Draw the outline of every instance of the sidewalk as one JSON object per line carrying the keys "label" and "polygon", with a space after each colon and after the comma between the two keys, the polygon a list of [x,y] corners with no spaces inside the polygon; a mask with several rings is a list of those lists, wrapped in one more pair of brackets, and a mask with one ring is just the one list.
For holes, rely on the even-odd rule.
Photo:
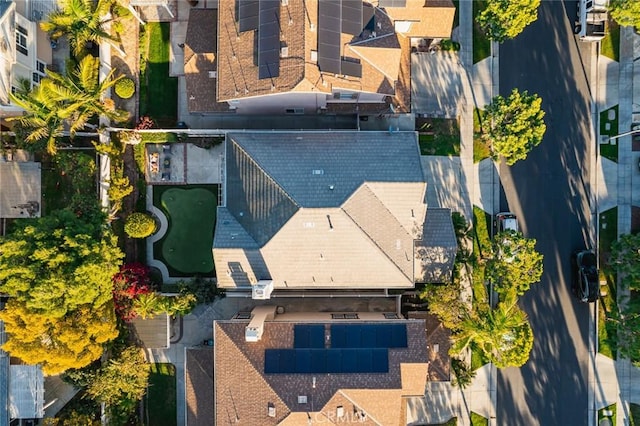
{"label": "sidewalk", "polygon": [[[640,78],[640,64],[636,65],[634,60],[640,56],[640,37],[629,27],[622,27],[620,37],[620,63],[602,56],[598,58],[596,93],[594,120],[596,133],[599,129],[599,113],[618,104],[618,135],[630,130],[634,119],[634,109],[640,102]],[[614,140],[618,147],[618,163],[613,162],[598,155],[596,168],[597,178],[597,212],[599,218],[600,213],[617,206],[618,210],[618,235],[631,233],[632,205],[640,205],[640,176],[638,170],[638,154],[632,150],[632,136],[625,136]],[[595,357],[595,375],[593,383],[593,405],[596,411],[615,403],[617,408],[617,426],[629,425],[629,403],[640,404],[640,370],[625,359],[613,360],[598,353]],[[617,298],[620,306],[630,292],[623,290],[619,280]],[[599,150],[600,144],[608,142],[608,137],[596,134],[594,148]]]}

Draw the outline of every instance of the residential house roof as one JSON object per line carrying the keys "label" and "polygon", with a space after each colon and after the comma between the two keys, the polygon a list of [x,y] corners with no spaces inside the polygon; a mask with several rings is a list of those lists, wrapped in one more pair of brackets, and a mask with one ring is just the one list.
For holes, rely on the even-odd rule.
{"label": "residential house roof", "polygon": [[[218,58],[217,101],[224,101],[280,93],[333,93],[338,90],[397,96],[400,108],[409,109],[410,66],[409,43],[407,36],[441,37],[450,35],[455,9],[451,2],[436,0],[438,7],[429,7],[433,2],[408,1],[405,7],[398,7],[386,11],[366,2],[352,10],[358,10],[348,30],[344,23],[343,13],[338,20],[342,20],[342,27],[331,29],[339,32],[339,37],[328,36],[331,23],[324,8],[331,4],[340,9],[340,5],[352,7],[356,2],[349,0],[322,3],[323,11],[318,0],[278,2],[273,0],[249,1],[239,4],[237,0],[220,0],[218,10]],[[405,20],[409,16],[426,22],[414,22],[407,34],[396,33],[393,16]],[[333,63],[342,63],[342,69],[329,67],[323,61],[325,57],[324,48],[327,44],[333,45],[331,52]],[[261,63],[261,57],[269,58],[270,64]]]}
{"label": "residential house roof", "polygon": [[44,415],[44,377],[41,367],[36,365],[11,365],[9,368],[10,373],[9,382],[9,410],[11,419],[27,419],[42,418]]}
{"label": "residential house roof", "polygon": [[36,162],[8,161],[4,161],[0,158],[0,196],[0,218],[13,218],[40,217],[41,191],[41,164]]}
{"label": "residential house roof", "polygon": [[217,71],[218,67],[217,46],[218,13],[217,9],[192,8],[189,13],[189,17],[184,47],[184,68],[188,99],[188,108],[191,113],[218,111],[228,111],[228,103],[217,103],[216,97]]}
{"label": "residential house roof", "polygon": [[214,367],[213,363],[214,357],[213,348],[206,346],[185,349],[185,393],[187,409],[186,412],[187,420],[186,424],[190,426],[210,426],[214,424],[214,412],[215,414],[213,393],[214,385]]}
{"label": "residential house roof", "polygon": [[[214,379],[215,425],[235,424],[286,425],[304,425],[310,417],[318,422],[331,416],[335,419],[340,409],[345,418],[358,419],[365,424],[379,425],[400,424],[404,411],[404,397],[424,394],[428,369],[425,324],[423,320],[394,320],[375,322],[406,325],[407,347],[393,348],[388,349],[388,371],[376,373],[361,372],[336,374],[316,373],[265,373],[265,350],[279,348],[294,348],[294,322],[265,322],[261,341],[248,343],[244,340],[246,321],[218,321],[214,323],[215,375]],[[325,332],[331,333],[331,323],[325,323]]]}
{"label": "residential house roof", "polygon": [[134,318],[131,323],[132,325],[134,336],[143,348],[168,348],[170,344],[170,318],[166,313],[162,313],[150,318],[145,319],[138,317]]}
{"label": "residential house roof", "polygon": [[425,209],[424,196],[426,190],[415,132],[337,132],[327,133],[276,132],[272,133],[234,133],[228,135],[226,149],[226,205],[219,207],[214,244],[214,259],[218,273],[218,285],[222,287],[248,286],[260,280],[273,280],[275,287],[342,288],[409,287],[413,285],[413,245],[423,222]]}

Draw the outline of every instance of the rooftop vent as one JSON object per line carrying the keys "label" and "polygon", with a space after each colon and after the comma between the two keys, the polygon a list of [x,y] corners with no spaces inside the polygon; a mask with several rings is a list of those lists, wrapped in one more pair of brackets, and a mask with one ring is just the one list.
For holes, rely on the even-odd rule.
{"label": "rooftop vent", "polygon": [[336,417],[339,418],[343,418],[344,416],[344,407],[342,406],[337,406],[336,409]]}
{"label": "rooftop vent", "polygon": [[322,175],[324,174],[324,170],[322,169],[314,169],[313,171],[312,169],[312,174],[315,175]]}
{"label": "rooftop vent", "polygon": [[212,79],[217,78],[217,71],[209,71],[208,73],[208,77]]}
{"label": "rooftop vent", "polygon": [[282,46],[280,49],[280,57],[283,58],[287,58],[288,56],[288,46]]}
{"label": "rooftop vent", "polygon": [[313,62],[317,62],[318,58],[318,54],[317,50],[311,50],[310,55],[310,60]]}
{"label": "rooftop vent", "polygon": [[276,417],[276,409],[274,404],[272,403],[268,403],[268,416],[271,417]]}
{"label": "rooftop vent", "polygon": [[307,396],[305,395],[298,395],[298,404],[307,404]]}

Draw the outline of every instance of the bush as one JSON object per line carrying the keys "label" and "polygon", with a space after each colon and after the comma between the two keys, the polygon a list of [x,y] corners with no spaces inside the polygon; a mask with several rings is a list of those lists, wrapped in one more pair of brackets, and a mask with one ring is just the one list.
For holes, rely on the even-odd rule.
{"label": "bush", "polygon": [[120,98],[124,99],[128,99],[132,97],[135,92],[135,84],[133,80],[129,78],[121,78],[115,85],[115,92]]}
{"label": "bush", "polygon": [[441,49],[445,51],[459,51],[460,49],[460,44],[457,42],[450,39],[445,39],[440,42]]}
{"label": "bush", "polygon": [[146,238],[155,232],[156,228],[156,223],[152,216],[145,213],[135,212],[128,216],[125,222],[124,229],[127,234],[132,238]]}

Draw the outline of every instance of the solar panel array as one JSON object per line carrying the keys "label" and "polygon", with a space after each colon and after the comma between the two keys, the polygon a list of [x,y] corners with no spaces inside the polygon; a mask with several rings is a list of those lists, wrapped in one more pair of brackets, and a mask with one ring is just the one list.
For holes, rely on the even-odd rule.
{"label": "solar panel array", "polygon": [[280,2],[272,0],[261,0],[259,4],[258,50],[259,79],[279,77],[280,48],[280,35],[279,22]]}
{"label": "solar panel array", "polygon": [[318,64],[321,71],[336,74],[343,74],[358,77],[362,76],[361,63],[352,61],[345,61],[341,56],[341,32],[357,36],[363,31],[363,2],[358,0],[324,0],[319,2],[318,35]]}
{"label": "solar panel array", "polygon": [[247,31],[254,30],[258,29],[259,21],[259,8],[260,0],[243,0],[238,2],[238,30],[241,32]]}
{"label": "solar panel array", "polygon": [[405,324],[331,324],[331,348],[407,348],[407,330]]}
{"label": "solar panel array", "polygon": [[310,325],[296,324],[294,327],[294,348],[324,348],[325,346],[324,339],[325,341],[325,328],[323,324],[316,324]]}
{"label": "solar panel array", "polygon": [[265,374],[316,374],[331,373],[335,374],[344,373],[388,373],[388,350],[383,348],[373,348],[307,349],[265,349]]}
{"label": "solar panel array", "polygon": [[295,324],[294,329],[294,349],[265,349],[265,363],[264,370],[265,374],[350,373],[388,373],[388,348],[407,348],[407,330],[405,324],[332,324],[330,329],[331,333],[331,348],[325,348],[325,324]]}

